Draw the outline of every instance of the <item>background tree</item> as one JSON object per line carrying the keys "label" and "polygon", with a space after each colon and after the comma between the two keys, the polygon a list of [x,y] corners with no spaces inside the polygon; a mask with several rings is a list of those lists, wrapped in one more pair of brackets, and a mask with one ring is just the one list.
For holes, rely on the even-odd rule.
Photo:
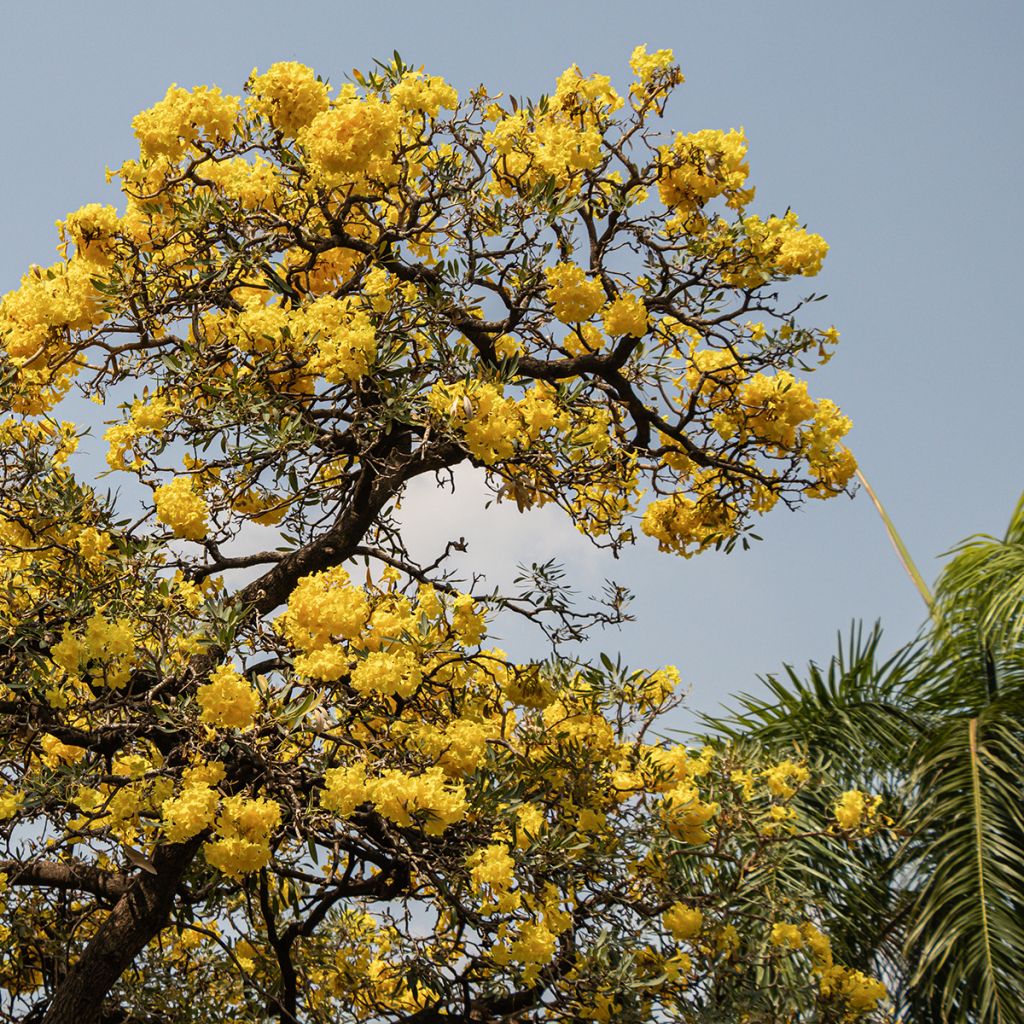
{"label": "background tree", "polygon": [[[808,864],[812,884],[835,915],[834,942],[848,962],[892,980],[896,1006],[903,1020],[1014,1024],[1024,1019],[1024,878],[1020,862],[1024,839],[1021,768],[1024,763],[1024,502],[1022,498],[1003,538],[975,536],[956,546],[933,595],[921,584],[932,614],[923,635],[882,664],[877,656],[881,630],[852,634],[848,647],[824,670],[812,664],[805,677],[788,667],[785,678],[769,677],[770,697],[743,699],[740,713],[708,722],[736,739],[756,740],[776,752],[800,749],[826,772],[833,785],[869,785],[884,796],[886,806],[899,817],[904,841],[880,832],[853,863],[824,848]],[[817,795],[828,803],[827,787]]]}
{"label": "background tree", "polygon": [[[563,645],[624,615],[621,590],[580,609],[544,567],[514,593],[487,593],[453,577],[445,552],[423,564],[407,550],[396,508],[409,481],[470,465],[519,510],[554,502],[597,543],[617,550],[632,539],[633,514],[663,549],[686,555],[745,539],[753,518],[777,504],[840,493],[854,468],[841,442],[849,422],[791,371],[827,359],[837,332],[800,326],[781,282],[816,273],[828,247],[791,214],[763,219],[751,212],[743,133],[707,130],[661,138],[653,126],[682,77],[668,52],[636,49],[627,100],[604,78],[569,69],[536,103],[475,92],[462,103],[447,83],[395,61],[331,93],[307,67],[280,63],[248,80],[245,99],[178,86],[133,121],[141,154],[117,170],[126,209],[88,205],[60,222],[61,260],[30,271],[0,307],[0,399],[5,405],[0,546],[1,744],[6,1017],[81,1024],[97,1021],[623,1019],[733,1014],[836,1020],[875,1012],[882,985],[834,958],[810,890],[781,869],[804,841],[836,845],[881,825],[872,799],[856,815],[804,802],[811,774],[795,760],[769,763],[657,741],[652,724],[672,702],[677,673],[576,663]],[[62,419],[75,389],[107,410],[107,461],[121,490],[103,495],[74,451],[82,431]],[[555,645],[549,662],[521,664],[486,642],[486,616],[502,609],[534,620]],[[230,554],[251,522],[278,528],[273,550]]]}

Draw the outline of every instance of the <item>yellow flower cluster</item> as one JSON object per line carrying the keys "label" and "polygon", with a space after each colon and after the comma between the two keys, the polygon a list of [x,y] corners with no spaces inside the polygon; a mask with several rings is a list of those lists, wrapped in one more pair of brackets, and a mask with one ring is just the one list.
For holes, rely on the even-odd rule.
{"label": "yellow flower cluster", "polygon": [[570,356],[575,356],[600,351],[605,347],[606,337],[596,325],[591,323],[581,323],[563,339],[562,345]]}
{"label": "yellow flower cluster", "polygon": [[876,821],[878,809],[881,803],[881,797],[868,795],[858,790],[850,790],[843,793],[838,800],[833,810],[835,820],[841,828],[851,830],[872,825]]}
{"label": "yellow flower cluster", "polygon": [[545,269],[545,275],[547,282],[547,296],[556,318],[566,324],[588,320],[605,304],[605,293],[601,280],[588,278],[581,267],[570,263],[561,263]]}
{"label": "yellow flower cluster", "polygon": [[688,941],[696,937],[704,926],[704,916],[700,909],[678,902],[672,905],[663,915],[663,923],[677,941]]}
{"label": "yellow flower cluster", "polygon": [[[676,382],[680,389],[680,405],[690,404],[713,412],[709,423],[724,440],[737,439],[745,444],[753,437],[763,450],[802,456],[815,483],[805,488],[809,497],[828,497],[847,484],[857,467],[852,454],[840,443],[851,423],[828,399],[817,402],[808,395],[807,384],[785,370],[773,375],[760,373],[749,375],[731,351],[698,348],[697,339],[692,339],[686,371]],[[696,501],[681,494],[653,503],[644,528],[659,539],[666,550],[677,550],[673,537],[686,538],[678,546],[684,554],[688,544],[700,551],[702,540],[732,535],[732,509],[716,500],[718,475],[696,470],[691,460],[675,440],[662,434],[662,462],[677,473],[698,495]],[[768,511],[778,499],[778,493],[768,484],[749,485],[749,502],[758,511]],[[704,494],[708,499],[698,514],[694,506]],[[788,336],[785,326],[779,335]]]}
{"label": "yellow flower cluster", "polygon": [[425,113],[432,118],[437,117],[440,107],[455,110],[458,105],[458,93],[439,76],[424,76],[422,71],[405,72],[400,82],[391,89],[390,98],[405,110]]}
{"label": "yellow flower cluster", "polygon": [[492,130],[484,136],[483,143],[495,156],[494,187],[501,194],[510,196],[552,181],[561,189],[577,191],[580,185],[580,172],[597,169],[604,157],[600,127],[610,114],[622,106],[623,101],[611,87],[609,77],[600,75],[584,78],[574,64],[559,77],[554,94],[546,105],[531,109],[522,108],[508,114],[495,104],[488,111],[497,122]]}
{"label": "yellow flower cluster", "polygon": [[411,695],[421,683],[422,674],[418,661],[410,651],[377,651],[368,653],[365,659],[361,660],[351,672],[350,681],[353,688],[362,694],[377,693],[391,696],[396,695],[407,697]]}
{"label": "yellow flower cluster", "polygon": [[504,965],[514,961],[523,966],[522,979],[525,984],[533,984],[542,967],[553,959],[557,948],[558,936],[570,927],[572,920],[571,915],[559,906],[559,894],[553,886],[548,885],[540,897],[529,895],[523,899],[531,915],[529,919],[519,921],[512,925],[503,922],[497,930],[497,940],[491,948],[490,955],[496,964]]}
{"label": "yellow flower cluster", "polygon": [[359,635],[367,621],[370,609],[366,596],[362,589],[351,585],[348,573],[341,567],[334,568],[301,578],[289,597],[288,609],[277,621],[277,627],[291,644],[305,652],[315,651],[328,645],[333,637],[351,639]]}
{"label": "yellow flower cluster", "polygon": [[834,960],[830,940],[810,921],[801,925],[778,923],[773,926],[771,940],[773,944],[788,951],[806,950],[810,957],[814,974],[818,977],[821,994],[826,999],[841,1001],[851,1016],[859,1016],[870,1012],[877,1008],[879,1002],[887,996],[887,990],[882,982],[855,969],[836,964]]}
{"label": "yellow flower cluster", "polygon": [[110,249],[121,223],[114,206],[90,203],[67,215],[66,219],[56,223],[66,255],[66,242],[74,242],[76,259],[87,261],[98,268],[108,266],[111,261]]}
{"label": "yellow flower cluster", "polygon": [[208,863],[234,879],[265,867],[270,858],[269,837],[281,821],[281,808],[275,801],[260,797],[231,796],[223,798],[216,824],[216,839],[205,845],[204,852]]}
{"label": "yellow flower cluster", "polygon": [[[774,266],[779,274],[790,275],[814,276],[819,272],[829,247],[820,235],[810,233],[801,228],[796,214],[791,210],[783,218],[773,217],[764,222],[763,229],[766,237],[764,243],[771,246]],[[745,226],[749,237],[759,227],[756,218],[746,218]]]}
{"label": "yellow flower cluster", "polygon": [[378,813],[402,827],[411,827],[421,822],[428,835],[440,835],[448,826],[464,817],[468,806],[463,783],[450,781],[438,765],[413,776],[398,769],[387,769],[378,777],[367,777],[363,765],[353,765],[329,770],[325,773],[325,786],[321,796],[321,805],[345,818],[363,803],[370,803]]}
{"label": "yellow flower cluster", "polygon": [[399,142],[403,111],[398,103],[389,103],[374,95],[358,98],[354,86],[346,86],[331,107],[318,113],[309,124],[299,132],[298,140],[308,155],[312,166],[329,181],[368,174],[388,178],[390,159]]}
{"label": "yellow flower cluster", "polygon": [[180,407],[176,400],[158,392],[148,398],[136,399],[132,402],[128,422],[113,425],[106,431],[104,438],[109,444],[106,460],[111,469],[126,470],[140,464],[134,459],[130,464],[125,456],[134,450],[135,442],[141,437],[159,435]]}
{"label": "yellow flower cluster", "polygon": [[681,681],[678,669],[674,666],[669,665],[653,672],[638,673],[629,680],[623,691],[623,698],[631,704],[645,711],[656,709],[677,690]]}
{"label": "yellow flower cluster", "polygon": [[640,338],[648,331],[648,315],[643,299],[633,294],[626,294],[618,297],[609,304],[603,313],[603,321],[606,332],[611,336],[624,335]]}
{"label": "yellow flower cluster", "polygon": [[[0,821],[7,820],[17,814],[24,801],[25,794],[5,786],[3,790],[0,790]],[[6,883],[6,874],[3,879]]]}
{"label": "yellow flower cluster", "polygon": [[245,210],[267,209],[273,206],[281,191],[281,181],[273,165],[258,155],[252,162],[240,157],[236,157],[204,165],[202,173],[205,179],[214,183],[221,194],[235,201]]}
{"label": "yellow flower cluster", "polygon": [[856,461],[850,450],[839,443],[852,426],[850,419],[842,414],[836,405],[828,399],[822,399],[817,404],[813,421],[802,434],[801,445],[811,473],[818,481],[817,485],[807,489],[806,493],[812,497],[828,497],[838,488],[845,487],[856,471]]}
{"label": "yellow flower cluster", "polygon": [[687,388],[697,393],[697,399],[703,406],[713,408],[726,401],[735,389],[736,385],[746,379],[746,372],[732,351],[712,349],[701,349],[697,347],[698,339],[692,339],[684,377]]}
{"label": "yellow flower cluster", "polygon": [[201,721],[220,727],[244,729],[251,725],[259,706],[259,698],[248,680],[231,666],[226,664],[218,667],[210,674],[208,684],[198,687],[197,700],[202,709]]}
{"label": "yellow flower cluster", "polygon": [[10,358],[18,364],[29,364],[46,350],[50,342],[60,343],[65,330],[85,330],[101,322],[104,316],[99,296],[92,281],[97,269],[87,261],[75,258],[69,262],[59,263],[48,269],[34,267],[22,277],[20,287],[6,295],[0,305],[0,336]]}
{"label": "yellow flower cluster", "polygon": [[379,813],[401,826],[408,827],[413,824],[413,815],[425,817],[424,830],[431,835],[439,835],[451,824],[461,819],[467,811],[466,793],[462,783],[449,781],[440,767],[433,767],[418,775],[410,776],[398,769],[389,769],[370,785],[373,802]]}
{"label": "yellow flower cluster", "polygon": [[248,83],[250,97],[249,106],[252,111],[268,119],[272,125],[286,136],[293,138],[319,114],[328,109],[328,89],[325,83],[318,80],[311,69],[297,62],[277,62],[261,75],[254,68]]}
{"label": "yellow flower cluster", "polygon": [[131,123],[144,157],[166,157],[173,161],[182,157],[191,146],[201,138],[211,142],[220,142],[230,137],[239,113],[239,101],[237,97],[222,95],[220,88],[199,87],[191,91],[172,85],[163,99],[153,107],[137,115]]}
{"label": "yellow flower cluster", "polygon": [[677,212],[676,226],[685,226],[690,215],[696,213],[711,199],[724,195],[728,207],[740,209],[752,200],[755,190],[745,187],[750,165],[746,162],[747,144],[742,129],[723,132],[712,128],[689,134],[678,133],[672,144],[661,147],[658,180],[659,194],[665,205]]}
{"label": "yellow flower cluster", "polygon": [[550,680],[537,664],[510,666],[502,680],[501,687],[504,698],[514,704],[533,709],[543,709],[555,701],[555,691]]}
{"label": "yellow flower cluster", "polygon": [[783,799],[789,799],[795,795],[799,787],[806,783],[810,777],[810,773],[806,765],[786,759],[764,770],[761,774],[772,796]]}
{"label": "yellow flower cluster", "polygon": [[279,495],[268,493],[258,489],[251,489],[233,496],[231,503],[231,508],[259,525],[270,526],[275,525],[280,522],[288,511],[289,500]]}
{"label": "yellow flower cluster", "polygon": [[324,790],[321,795],[321,805],[327,809],[335,811],[342,817],[349,817],[362,803],[370,801],[364,764],[357,763],[352,765],[329,769],[325,774]]}
{"label": "yellow flower cluster", "polygon": [[208,527],[207,522],[209,507],[204,499],[195,489],[195,482],[191,476],[180,476],[154,490],[154,500],[158,520],[168,525],[176,536],[195,541],[202,540],[206,535]]}
{"label": "yellow flower cluster", "polygon": [[755,374],[740,390],[741,415],[739,429],[744,434],[749,431],[771,444],[790,449],[796,447],[798,427],[816,414],[816,404],[808,395],[806,382],[798,380],[786,370],[775,375]]}
{"label": "yellow flower cluster", "polygon": [[522,898],[520,892],[512,890],[515,883],[515,861],[505,844],[492,844],[477,851],[467,858],[467,866],[470,870],[470,877],[476,893],[481,900],[479,912],[484,915],[513,912],[521,906]]}
{"label": "yellow flower cluster", "polygon": [[218,762],[211,762],[202,766],[184,770],[181,790],[176,797],[169,798],[162,803],[161,812],[164,834],[171,843],[183,842],[198,834],[214,823],[220,799],[216,787],[224,775],[223,765]]}
{"label": "yellow flower cluster", "polygon": [[783,922],[778,922],[773,925],[770,935],[770,940],[773,945],[787,949],[794,950],[802,949],[804,945],[804,936],[799,926],[795,924]]}
{"label": "yellow flower cluster", "polygon": [[[546,922],[532,921],[521,924],[515,939],[507,946],[510,958],[522,964],[538,966],[548,963],[553,959],[556,948],[557,936],[548,926]],[[524,980],[535,977],[537,972],[524,972]]]}
{"label": "yellow flower cluster", "polygon": [[65,626],[60,641],[51,648],[50,655],[56,665],[60,667],[69,679],[76,680],[83,672],[91,683],[116,689],[125,686],[131,674],[136,646],[131,622],[128,618],[107,619],[101,611],[96,611],[87,621],[81,633],[73,631],[70,626]]}
{"label": "yellow flower cluster", "polygon": [[452,631],[465,646],[478,645],[485,635],[485,619],[483,613],[477,610],[475,601],[470,595],[458,594],[452,603]]}
{"label": "yellow flower cluster", "polygon": [[642,531],[658,541],[659,550],[674,552],[688,558],[721,540],[735,535],[735,513],[727,503],[712,492],[696,500],[678,492],[666,498],[653,501],[646,508],[641,524]]}
{"label": "yellow flower cluster", "polygon": [[45,734],[40,743],[43,752],[42,761],[50,767],[55,767],[61,764],[70,764],[77,763],[85,754],[85,748],[62,743],[57,737],[50,734]]}
{"label": "yellow flower cluster", "polygon": [[652,53],[648,53],[645,45],[639,45],[632,51],[629,62],[631,68],[639,83],[645,87],[655,77],[669,70],[674,65],[674,52],[670,49],[659,49]]}
{"label": "yellow flower cluster", "polygon": [[548,429],[565,430],[568,426],[568,419],[557,403],[554,389],[539,381],[519,400],[504,396],[504,387],[487,382],[473,381],[468,383],[462,381],[451,384],[437,383],[428,397],[429,407],[435,416],[445,418],[451,426],[460,432],[470,453],[488,466],[509,459],[518,451],[531,448]]}
{"label": "yellow flower cluster", "polygon": [[546,730],[545,741],[550,744],[572,745],[576,744],[593,751],[608,751],[614,746],[614,738],[611,726],[603,716],[585,708],[574,707],[570,695],[560,698],[547,705],[543,710],[542,717]]}
{"label": "yellow flower cluster", "polygon": [[316,338],[317,350],[309,365],[309,369],[324,376],[330,383],[358,380],[367,373],[376,353],[376,332],[367,310],[354,298],[335,299],[329,296],[322,296],[305,309],[303,315],[305,331],[311,337]]}
{"label": "yellow flower cluster", "polygon": [[696,786],[691,782],[683,782],[666,792],[660,809],[662,817],[669,831],[687,843],[694,845],[700,845],[707,842],[711,836],[709,822],[719,812],[719,803],[703,801]]}
{"label": "yellow flower cluster", "polygon": [[340,299],[324,295],[301,307],[287,309],[262,294],[242,295],[241,310],[209,313],[201,318],[203,344],[208,347],[225,340],[242,352],[269,353],[283,357],[285,365],[301,364],[300,372],[283,373],[281,380],[294,389],[308,391],[316,374],[333,384],[357,381],[369,372],[377,353],[377,336],[371,315],[378,300],[372,292],[363,297],[350,296]]}
{"label": "yellow flower cluster", "polygon": [[829,247],[821,236],[807,231],[800,226],[797,215],[791,210],[783,218],[771,217],[764,221],[755,215],[744,216],[742,223],[743,235],[737,246],[731,243],[732,229],[720,224],[714,229],[723,238],[731,239],[720,246],[715,257],[720,266],[722,279],[726,284],[747,288],[757,287],[775,276],[815,276],[820,270]]}
{"label": "yellow flower cluster", "polygon": [[483,762],[486,752],[488,739],[501,737],[501,720],[480,721],[468,718],[457,717],[440,725],[423,722],[409,729],[410,745],[443,769],[447,775],[454,777],[465,776],[477,770]]}

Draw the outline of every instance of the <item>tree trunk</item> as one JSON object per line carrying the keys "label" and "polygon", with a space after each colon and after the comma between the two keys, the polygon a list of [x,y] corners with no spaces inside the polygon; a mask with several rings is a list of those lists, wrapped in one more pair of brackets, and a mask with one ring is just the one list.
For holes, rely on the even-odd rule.
{"label": "tree trunk", "polygon": [[152,857],[157,870],[157,875],[139,874],[129,889],[118,901],[81,956],[58,986],[41,1024],[95,1024],[99,1020],[103,1002],[121,975],[166,922],[183,874],[199,848],[202,839],[196,837],[188,842],[159,848]]}

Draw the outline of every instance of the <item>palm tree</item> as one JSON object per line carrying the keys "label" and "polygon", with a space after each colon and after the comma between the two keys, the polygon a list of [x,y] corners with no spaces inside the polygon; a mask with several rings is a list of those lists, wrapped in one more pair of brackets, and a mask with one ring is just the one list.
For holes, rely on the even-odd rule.
{"label": "palm tree", "polygon": [[831,778],[835,796],[844,788],[869,788],[881,794],[898,827],[868,843],[853,866],[821,849],[809,856],[805,874],[837,916],[836,941],[850,964],[879,972],[889,983],[899,1016],[908,1023],[1019,1024],[1024,1021],[1024,550],[1024,500],[1022,496],[1003,539],[975,535],[954,548],[932,596],[916,576],[932,612],[920,636],[886,660],[880,658],[881,629],[855,629],[825,670],[812,663],[803,675],[792,668],[766,678],[767,696],[741,696],[738,709],[718,717],[706,715],[704,724],[715,732],[781,750],[797,746]]}

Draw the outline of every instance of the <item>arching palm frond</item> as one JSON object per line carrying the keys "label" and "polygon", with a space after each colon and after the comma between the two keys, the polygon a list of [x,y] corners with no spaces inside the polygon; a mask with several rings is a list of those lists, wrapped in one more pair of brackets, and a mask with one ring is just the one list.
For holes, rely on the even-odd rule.
{"label": "arching palm frond", "polygon": [[979,534],[957,545],[936,586],[935,625],[929,637],[937,670],[928,689],[936,703],[948,706],[951,701],[968,711],[986,706],[1001,689],[1024,686],[1024,496],[1021,496],[1003,540]]}
{"label": "arching palm frond", "polygon": [[[899,820],[906,818],[902,786],[904,753],[927,731],[928,722],[917,714],[910,694],[918,677],[923,650],[920,644],[911,644],[886,657],[881,653],[882,632],[878,624],[868,630],[854,623],[844,645],[841,636],[836,653],[824,667],[812,662],[802,674],[787,664],[781,674],[762,678],[767,695],[740,695],[738,709],[701,717],[708,733],[726,736],[738,744],[755,743],[782,756],[803,756],[825,782],[803,794],[819,819],[829,817],[832,805],[845,788],[865,788],[883,796],[886,813]],[[898,838],[882,833],[858,845],[856,856],[829,839],[809,840],[775,871],[786,891],[812,893],[815,904],[828,910],[830,935],[837,955],[843,962],[884,978],[900,1003],[911,978],[902,953],[912,900],[896,878]]]}
{"label": "arching palm frond", "polygon": [[807,850],[808,861],[791,867],[798,878],[817,887],[844,922],[842,933],[853,961],[873,956],[893,991],[896,1012],[909,1024],[1024,1024],[1024,583],[1024,497],[1003,539],[976,535],[956,547],[937,584],[926,634],[888,659],[879,658],[880,630],[852,629],[848,643],[825,669],[813,664],[801,675],[787,665],[784,674],[766,677],[767,696],[742,696],[738,710],[704,718],[704,726],[735,739],[750,738],[781,752],[799,748],[839,784],[884,793],[889,811],[899,818],[906,839],[897,852],[883,843],[860,848],[858,866],[826,848]]}
{"label": "arching palm frond", "polygon": [[908,782],[917,828],[902,857],[917,891],[906,953],[914,963],[913,988],[937,1001],[940,1019],[985,1024],[1018,1024],[1024,1020],[1024,731],[1024,502],[1021,498],[1003,539],[976,535],[956,547],[938,582],[926,670],[916,697],[935,721],[931,730],[911,751]]}
{"label": "arching palm frond", "polygon": [[845,648],[840,637],[837,653],[824,668],[812,661],[802,675],[792,666],[785,664],[782,677],[773,673],[761,679],[768,695],[740,694],[738,710],[727,709],[723,715],[701,715],[702,723],[709,731],[735,739],[750,738],[776,750],[794,746],[822,762],[838,783],[866,785],[870,777],[876,787],[885,786],[906,751],[928,726],[918,711],[911,692],[920,676],[922,646],[910,643],[883,660],[880,651],[883,633],[877,622],[866,634],[862,624],[852,624]]}
{"label": "arching palm frond", "polygon": [[992,704],[976,717],[959,717],[942,724],[919,750],[912,781],[919,828],[902,861],[916,891],[907,943],[908,955],[915,965],[912,987],[938,1000],[942,1020],[976,1022],[980,1024],[1017,1024],[1024,1019],[1024,942],[1024,807],[1021,803],[1021,707]]}

